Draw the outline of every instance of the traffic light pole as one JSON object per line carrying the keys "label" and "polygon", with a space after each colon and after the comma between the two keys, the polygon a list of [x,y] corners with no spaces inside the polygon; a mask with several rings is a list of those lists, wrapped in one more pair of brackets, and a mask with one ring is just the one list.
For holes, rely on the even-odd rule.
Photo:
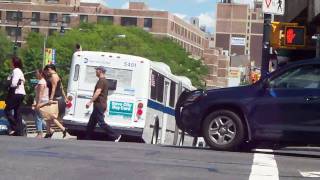
{"label": "traffic light pole", "polygon": [[262,55],[261,72],[261,77],[262,79],[266,77],[268,75],[269,71],[269,67],[270,51],[270,40],[271,26],[272,16],[269,14],[264,14],[264,21],[263,38]]}

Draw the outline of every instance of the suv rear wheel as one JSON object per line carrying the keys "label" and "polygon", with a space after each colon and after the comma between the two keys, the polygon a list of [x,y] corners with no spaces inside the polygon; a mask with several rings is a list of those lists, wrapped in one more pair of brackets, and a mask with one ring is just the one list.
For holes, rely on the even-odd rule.
{"label": "suv rear wheel", "polygon": [[208,145],[212,148],[218,150],[222,150],[233,151],[237,149],[244,141],[245,133],[244,126],[239,116],[235,113],[231,111],[227,110],[220,110],[213,112],[206,117],[203,124],[202,128],[202,132],[205,140]]}

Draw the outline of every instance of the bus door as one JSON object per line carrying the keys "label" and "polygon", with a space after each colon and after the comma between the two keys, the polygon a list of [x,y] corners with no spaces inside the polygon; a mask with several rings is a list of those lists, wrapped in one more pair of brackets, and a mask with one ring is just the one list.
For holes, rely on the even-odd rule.
{"label": "bus door", "polygon": [[170,87],[170,83],[171,81],[165,78],[164,83],[163,100],[163,116],[162,121],[161,138],[161,144],[164,144],[165,142],[167,126],[168,117],[170,112],[169,111],[169,105]]}

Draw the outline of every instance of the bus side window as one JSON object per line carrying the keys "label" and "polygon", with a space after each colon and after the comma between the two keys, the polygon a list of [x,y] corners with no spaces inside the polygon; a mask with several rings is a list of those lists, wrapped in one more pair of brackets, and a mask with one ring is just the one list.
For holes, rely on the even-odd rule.
{"label": "bus side window", "polygon": [[173,81],[171,81],[170,92],[169,106],[172,107],[174,107],[175,102],[176,90],[176,83]]}
{"label": "bus side window", "polygon": [[80,65],[78,64],[76,64],[75,67],[74,75],[73,79],[74,81],[78,81],[79,77],[79,75]]}
{"label": "bus side window", "polygon": [[164,76],[162,74],[158,74],[157,83],[156,82],[157,90],[157,101],[162,103],[163,102],[164,86]]}
{"label": "bus side window", "polygon": [[163,98],[164,82],[164,76],[157,72],[153,70],[152,69],[151,78],[151,91],[150,98],[157,101],[162,103],[163,102]]}
{"label": "bus side window", "polygon": [[158,73],[152,70],[151,77],[151,89],[150,98],[154,100],[158,99],[157,98],[157,90],[156,92],[157,88],[156,90],[157,86],[156,85]]}

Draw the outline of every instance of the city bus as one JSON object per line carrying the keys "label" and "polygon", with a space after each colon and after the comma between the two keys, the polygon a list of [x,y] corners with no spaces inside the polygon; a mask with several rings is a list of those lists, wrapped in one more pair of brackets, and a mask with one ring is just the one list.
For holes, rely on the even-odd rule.
{"label": "city bus", "polygon": [[[195,89],[187,77],[173,75],[169,66],[161,62],[156,62],[137,56],[122,54],[105,52],[83,51],[74,53],[71,66],[67,92],[68,99],[72,101],[67,107],[66,114],[63,119],[64,124],[70,134],[80,139],[85,136],[86,126],[92,111],[92,107],[86,109],[86,103],[91,99],[95,85],[98,79],[95,72],[95,68],[103,65],[106,69],[106,76],[109,86],[107,105],[107,109],[105,115],[105,121],[117,131],[123,135],[140,138],[146,143],[175,145],[179,144],[190,145],[194,143],[192,137],[186,135],[177,128],[175,121],[174,112],[175,104],[182,91]],[[98,135],[104,135],[101,128],[97,127],[94,133]]]}

